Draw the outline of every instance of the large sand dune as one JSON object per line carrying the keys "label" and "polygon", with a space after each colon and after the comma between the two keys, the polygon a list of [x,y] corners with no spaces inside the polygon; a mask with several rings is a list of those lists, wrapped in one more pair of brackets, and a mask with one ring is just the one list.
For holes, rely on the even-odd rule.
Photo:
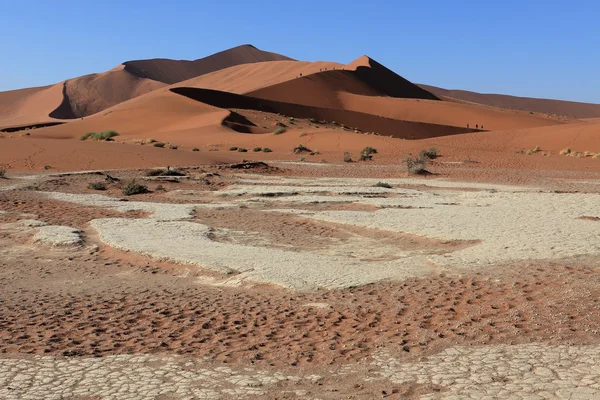
{"label": "large sand dune", "polygon": [[279,60],[291,60],[290,58],[276,54],[262,51],[252,46],[246,45],[227,50],[196,61],[159,59],[132,61],[126,62],[106,72],[87,75],[46,87],[24,89],[5,92],[0,92],[0,127],[28,125],[60,119],[74,119],[89,116],[128,100],[153,91],[167,85],[224,68],[240,64]]}
{"label": "large sand dune", "polygon": [[331,108],[344,108],[338,97],[338,93],[345,92],[370,96],[385,96],[399,98],[413,98],[437,100],[437,97],[415,85],[376,62],[366,57],[362,57],[341,69],[327,70],[246,93],[250,96],[272,100],[290,102],[307,105]]}
{"label": "large sand dune", "polygon": [[131,61],[123,63],[125,70],[137,76],[146,78],[169,84],[175,83],[212,72],[237,65],[269,61],[292,60],[291,58],[277,54],[260,50],[251,45],[243,45],[220,52],[207,57],[192,61],[183,60],[155,59]]}
{"label": "large sand dune", "polygon": [[501,108],[530,111],[548,114],[560,115],[572,118],[587,118],[600,117],[600,104],[587,103],[558,100],[521,97],[499,94],[485,94],[461,90],[450,90],[427,85],[418,85],[421,87],[439,96],[444,96],[469,102],[493,106]]}

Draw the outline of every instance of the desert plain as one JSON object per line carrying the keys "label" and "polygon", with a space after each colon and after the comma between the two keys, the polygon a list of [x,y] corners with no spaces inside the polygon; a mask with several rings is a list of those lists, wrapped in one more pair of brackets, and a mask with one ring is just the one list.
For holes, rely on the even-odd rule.
{"label": "desert plain", "polygon": [[600,105],[452,91],[411,83],[365,55],[348,64],[298,61],[246,45],[194,61],[152,60],[129,61],[107,72],[71,79],[51,86],[0,93],[0,329],[0,399],[498,399],[600,399],[600,263]]}

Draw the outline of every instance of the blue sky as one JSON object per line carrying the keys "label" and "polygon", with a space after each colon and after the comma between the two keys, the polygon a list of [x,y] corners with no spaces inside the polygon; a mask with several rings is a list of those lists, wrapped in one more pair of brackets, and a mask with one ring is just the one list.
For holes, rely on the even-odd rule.
{"label": "blue sky", "polygon": [[55,83],[65,79],[109,69],[127,60],[159,57],[179,59],[197,59],[228,48],[248,43],[262,49],[309,61],[323,60],[347,63],[365,53],[411,81],[448,88],[600,103],[600,2],[550,0],[456,1],[389,1],[371,0],[367,2],[335,1],[208,1],[109,0],[92,2],[65,0],[0,0],[0,91]]}

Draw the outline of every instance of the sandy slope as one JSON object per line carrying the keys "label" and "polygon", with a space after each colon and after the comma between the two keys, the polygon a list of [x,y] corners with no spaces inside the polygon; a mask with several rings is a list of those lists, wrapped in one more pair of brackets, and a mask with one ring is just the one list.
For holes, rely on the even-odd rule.
{"label": "sandy slope", "polygon": [[267,99],[307,105],[331,108],[343,108],[337,94],[343,92],[371,96],[386,96],[400,98],[414,98],[436,100],[436,97],[401,77],[370,58],[363,56],[341,69],[329,70],[302,77],[246,93],[250,96]]}
{"label": "sandy slope", "polygon": [[63,101],[63,84],[59,83],[54,85],[3,92],[0,92],[0,127],[4,127],[20,125],[51,121],[55,120],[49,116]]}
{"label": "sandy slope", "polygon": [[343,64],[328,62],[281,61],[273,61],[251,64],[245,64],[227,68],[181,82],[172,87],[186,87],[203,88],[224,91],[241,94],[247,93],[258,89],[298,78],[300,75],[304,76],[335,68],[340,69],[344,67]]}
{"label": "sandy slope", "polygon": [[251,45],[242,45],[193,61],[182,60],[156,59],[130,61],[123,63],[126,70],[134,75],[169,84],[171,84],[233,66],[243,64],[271,61],[287,60],[292,61],[291,58],[278,54],[260,50]]}
{"label": "sandy slope", "polygon": [[501,94],[485,94],[461,90],[450,90],[422,84],[419,86],[439,96],[445,96],[470,102],[493,106],[502,108],[531,111],[548,114],[562,115],[572,118],[587,118],[600,117],[600,104],[596,104],[557,100],[510,96]]}
{"label": "sandy slope", "polygon": [[508,110],[485,106],[455,102],[391,98],[387,97],[359,95],[350,93],[338,92],[337,98],[342,107],[347,110],[351,110],[396,119],[464,127],[468,122],[473,129],[477,123],[480,128],[487,130],[500,130],[546,126],[565,123],[562,121],[537,114],[533,116],[527,112]]}
{"label": "sandy slope", "polygon": [[51,121],[55,119],[74,119],[92,115],[125,101],[150,92],[169,84],[238,64],[277,60],[292,60],[287,57],[259,50],[251,46],[247,45],[234,48],[194,61],[160,59],[133,61],[127,62],[103,73],[93,74],[67,80],[63,83],[37,88],[31,88],[4,92],[0,92],[0,127],[6,127]]}

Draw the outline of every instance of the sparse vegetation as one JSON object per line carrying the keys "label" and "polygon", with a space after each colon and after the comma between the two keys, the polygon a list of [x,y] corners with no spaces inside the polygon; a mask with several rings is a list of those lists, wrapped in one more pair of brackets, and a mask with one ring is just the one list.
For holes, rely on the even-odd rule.
{"label": "sparse vegetation", "polygon": [[272,152],[272,150],[270,148],[266,147],[261,150],[266,153]]}
{"label": "sparse vegetation", "polygon": [[375,148],[368,146],[361,151],[359,159],[362,161],[372,160],[373,154],[377,154],[377,150]]}
{"label": "sparse vegetation", "polygon": [[353,162],[352,157],[351,159],[350,153],[346,152],[344,152],[343,161],[348,163]]}
{"label": "sparse vegetation", "polygon": [[186,174],[176,169],[172,169],[168,167],[167,169],[153,169],[146,171],[146,176],[150,177],[165,176],[186,176]]}
{"label": "sparse vegetation", "polygon": [[307,133],[306,132],[303,132],[298,136],[301,137],[307,136]]}
{"label": "sparse vegetation", "polygon": [[199,150],[199,148],[195,147],[191,150],[194,152],[200,151]]}
{"label": "sparse vegetation", "polygon": [[88,187],[93,190],[97,190],[102,191],[107,189],[104,183],[102,182],[93,182],[89,184]]}
{"label": "sparse vegetation", "polygon": [[163,148],[165,147],[165,143],[160,142],[156,142],[152,145],[155,147],[159,148]]}
{"label": "sparse vegetation", "polygon": [[233,146],[229,148],[229,151],[237,151],[238,149],[238,147],[237,146]]}
{"label": "sparse vegetation", "polygon": [[321,153],[316,149],[314,150],[310,153],[311,156],[318,155]]}
{"label": "sparse vegetation", "polygon": [[304,152],[311,153],[312,151],[308,148],[305,146],[301,144],[300,144],[294,148],[293,151],[294,154],[299,154]]}
{"label": "sparse vegetation", "polygon": [[150,144],[154,143],[158,142],[157,141],[151,138],[146,139],[144,142],[146,143],[150,143]]}
{"label": "sparse vegetation", "polygon": [[301,162],[305,162],[306,161],[306,157],[302,157],[298,160]]}
{"label": "sparse vegetation", "polygon": [[392,188],[392,185],[388,184],[390,183],[383,182],[379,182],[375,184],[374,187],[380,187],[390,189]]}
{"label": "sparse vegetation", "polygon": [[240,152],[246,152],[249,151],[245,148],[238,148],[237,151]]}
{"label": "sparse vegetation", "polygon": [[162,185],[158,185],[155,190],[156,191],[166,191],[166,190]]}
{"label": "sparse vegetation", "polygon": [[169,149],[176,150],[178,149],[178,146],[176,145],[171,145],[170,144]]}
{"label": "sparse vegetation", "polygon": [[116,136],[119,136],[117,132],[113,130],[108,130],[97,133],[93,132],[87,132],[78,139],[84,141],[90,138],[97,141],[102,141],[102,140],[106,141]]}
{"label": "sparse vegetation", "polygon": [[254,149],[253,147],[253,152],[261,152],[262,150],[262,148],[260,147],[255,147]]}
{"label": "sparse vegetation", "polygon": [[286,133],[286,128],[282,126],[278,126],[273,133],[275,135],[279,135],[284,133],[285,131]]}
{"label": "sparse vegetation", "polygon": [[433,147],[428,150],[425,149],[420,152],[419,156],[424,159],[431,159],[429,160],[436,159],[438,156],[438,150],[435,148]]}
{"label": "sparse vegetation", "polygon": [[404,160],[405,165],[406,163],[407,171],[411,174],[416,174],[420,175],[427,174],[430,172],[426,168],[427,159],[420,156],[418,157],[413,157],[413,155],[409,153],[407,157]]}
{"label": "sparse vegetation", "polygon": [[566,148],[562,150],[561,150],[559,154],[562,155],[567,155],[571,154],[571,150],[570,148]]}
{"label": "sparse vegetation", "polygon": [[313,118],[310,118],[309,121],[310,122],[315,124],[318,123],[317,119]]}
{"label": "sparse vegetation", "polygon": [[122,190],[123,194],[127,196],[146,193],[148,192],[148,190],[147,186],[139,184],[134,180],[130,180]]}
{"label": "sparse vegetation", "polygon": [[44,168],[46,170],[48,170],[52,168],[50,165],[45,165]]}
{"label": "sparse vegetation", "polygon": [[2,168],[0,168],[0,179],[5,179],[6,177],[6,171],[7,173],[6,169]]}

